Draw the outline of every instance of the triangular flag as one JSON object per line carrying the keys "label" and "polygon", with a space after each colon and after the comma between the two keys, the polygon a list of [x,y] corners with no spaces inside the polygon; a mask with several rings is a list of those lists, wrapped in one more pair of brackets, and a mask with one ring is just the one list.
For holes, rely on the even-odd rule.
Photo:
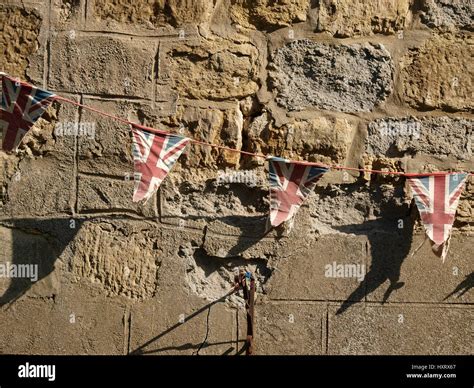
{"label": "triangular flag", "polygon": [[314,188],[318,179],[329,169],[325,168],[291,161],[282,158],[274,157],[269,157],[270,210],[270,224],[275,227],[279,225],[283,222],[291,220],[303,202]]}
{"label": "triangular flag", "polygon": [[144,199],[146,201],[157,191],[160,185],[181,155],[190,139],[176,135],[164,133],[162,134],[149,132],[143,127],[135,124],[131,126],[133,137],[134,178],[135,182],[135,186],[133,198],[133,202],[137,202]]}
{"label": "triangular flag", "polygon": [[434,244],[433,249],[444,261],[447,252],[450,234],[455,217],[456,211],[463,188],[468,175],[467,173],[455,173],[451,174],[435,175],[420,177],[409,177],[408,181],[413,193],[414,199],[420,214],[421,219],[428,236]]}
{"label": "triangular flag", "polygon": [[54,94],[27,84],[22,83],[11,78],[4,74],[0,74],[2,82],[2,89],[0,111],[0,133],[2,150],[9,152],[16,149],[27,132],[44,112],[54,99]]}

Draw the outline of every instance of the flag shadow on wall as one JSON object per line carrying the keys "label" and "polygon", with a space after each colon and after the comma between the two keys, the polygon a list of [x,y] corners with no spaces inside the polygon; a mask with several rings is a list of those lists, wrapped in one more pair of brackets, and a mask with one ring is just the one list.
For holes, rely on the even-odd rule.
{"label": "flag shadow on wall", "polygon": [[465,294],[469,291],[474,287],[474,272],[469,273],[471,274],[466,275],[464,279],[460,282],[452,292],[446,296],[443,300],[446,300],[454,296],[458,298]]}
{"label": "flag shadow on wall", "polygon": [[11,304],[26,293],[37,283],[51,274],[55,269],[56,261],[68,245],[74,238],[80,229],[84,220],[75,219],[75,228],[70,228],[70,218],[52,218],[50,219],[24,219],[4,220],[0,221],[0,241],[2,248],[0,256],[0,307]]}
{"label": "flag shadow on wall", "polygon": [[[388,280],[389,284],[384,294],[382,303],[386,302],[392,293],[404,286],[404,282],[400,281],[401,266],[411,250],[414,226],[418,213],[413,202],[396,206],[391,202],[382,201],[381,198],[372,198],[380,204],[380,211],[376,220],[370,220],[359,224],[347,225],[334,228],[342,232],[366,236],[369,242],[369,251],[371,258],[371,265],[363,280],[355,290],[350,294],[337,311],[336,315],[344,313],[350,307],[379,288]],[[376,193],[371,197],[377,197]]]}
{"label": "flag shadow on wall", "polygon": [[[0,220],[0,277],[0,307],[12,303],[29,291],[34,285],[54,272],[58,260],[62,253],[74,239],[85,222],[93,222],[95,217],[86,218],[60,218],[38,219],[28,218]],[[240,234],[226,252],[225,257],[231,260],[238,258],[238,255],[254,245],[264,236],[265,230],[266,217],[258,216],[241,217],[235,216],[221,217],[204,218],[209,222],[217,220],[240,229]],[[114,216],[109,218],[122,219],[128,217]],[[189,218],[203,219],[203,217],[186,217]],[[70,227],[73,220],[75,227]],[[220,257],[218,262],[223,263]],[[149,219],[144,217],[141,221]],[[239,262],[246,260],[240,258]],[[103,219],[104,215],[97,218]],[[153,218],[149,220],[157,220]]]}

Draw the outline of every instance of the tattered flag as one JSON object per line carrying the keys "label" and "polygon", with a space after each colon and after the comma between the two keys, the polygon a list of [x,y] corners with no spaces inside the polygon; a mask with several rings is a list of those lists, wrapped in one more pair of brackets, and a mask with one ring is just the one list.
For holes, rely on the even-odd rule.
{"label": "tattered flag", "polygon": [[291,220],[303,202],[314,188],[316,183],[327,170],[327,168],[297,162],[293,162],[282,158],[274,157],[269,157],[269,164],[270,202],[270,224],[275,227],[286,221]]}
{"label": "tattered flag", "polygon": [[27,84],[22,83],[11,78],[5,74],[1,74],[2,84],[2,95],[0,109],[0,134],[2,150],[9,152],[16,149],[25,135],[53,101],[55,96],[54,94]]}
{"label": "tattered flag", "polygon": [[409,177],[408,181],[413,193],[416,205],[419,211],[422,222],[429,238],[434,243],[433,247],[434,251],[438,253],[444,261],[447,253],[449,239],[460,197],[462,193],[468,174],[464,173],[454,173],[452,174],[447,174],[418,177]]}
{"label": "tattered flag", "polygon": [[133,201],[136,202],[143,200],[147,201],[158,189],[160,185],[172,168],[184,150],[190,139],[176,135],[164,133],[162,134],[149,132],[144,128],[135,124],[131,126],[133,137],[133,147],[134,169],[135,188],[133,197]]}

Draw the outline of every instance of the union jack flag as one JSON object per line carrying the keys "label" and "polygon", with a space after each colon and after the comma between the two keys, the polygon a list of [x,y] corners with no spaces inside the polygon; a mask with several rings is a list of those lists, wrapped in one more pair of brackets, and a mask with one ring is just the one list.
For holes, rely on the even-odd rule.
{"label": "union jack flag", "polygon": [[468,174],[464,173],[436,175],[421,177],[409,177],[408,181],[414,195],[415,202],[419,211],[422,222],[428,236],[438,247],[448,239],[451,231],[460,197]]}
{"label": "union jack flag", "polygon": [[2,93],[0,115],[0,130],[3,150],[9,152],[17,148],[22,139],[28,131],[51,103],[54,99],[54,94],[44,90],[25,84],[19,82],[1,73],[2,83]]}
{"label": "union jack flag", "polygon": [[274,157],[269,157],[269,164],[270,202],[270,224],[275,227],[286,221],[290,220],[296,213],[300,206],[314,188],[318,180],[327,170],[326,168],[309,165],[303,163],[293,162],[282,158]]}
{"label": "union jack flag", "polygon": [[131,126],[133,135],[134,178],[135,182],[133,201],[137,202],[144,199],[145,203],[157,190],[184,150],[189,140],[188,138],[165,133],[159,134],[149,132],[144,128],[134,124]]}

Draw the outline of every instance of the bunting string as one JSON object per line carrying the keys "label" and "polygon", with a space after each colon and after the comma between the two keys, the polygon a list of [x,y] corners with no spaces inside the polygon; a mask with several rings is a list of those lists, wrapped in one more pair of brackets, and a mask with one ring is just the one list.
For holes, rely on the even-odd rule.
{"label": "bunting string", "polygon": [[[290,160],[291,163],[337,170],[354,171],[373,174],[392,175],[407,177],[415,177],[434,176],[454,174],[458,174],[462,172],[441,171],[425,173],[409,173],[397,171],[387,171],[383,170],[348,167],[335,164],[327,164],[315,162]],[[131,121],[114,115],[92,107],[58,95],[54,95],[54,100],[61,101],[80,107],[84,109],[134,127],[135,126],[154,134],[163,135],[177,135],[171,132],[161,130],[135,123]],[[218,149],[238,153],[249,156],[264,159],[268,159],[272,156],[237,149],[190,138],[189,141],[195,144],[212,147]],[[17,79],[17,82],[28,87],[32,87],[32,85],[26,82]],[[469,176],[473,176],[474,172],[466,172]]]}
{"label": "bunting string", "polygon": [[2,88],[0,112],[0,129],[3,151],[10,152],[16,150],[25,135],[53,101],[68,103],[128,125],[132,133],[132,149],[134,165],[134,184],[133,202],[147,201],[154,195],[189,143],[201,145],[264,159],[268,162],[269,168],[270,213],[267,222],[267,230],[285,224],[291,230],[297,211],[313,190],[320,178],[330,169],[400,176],[406,177],[427,235],[431,241],[433,251],[445,261],[457,208],[468,177],[474,175],[472,172],[453,172],[443,171],[424,173],[410,173],[349,167],[312,162],[291,160],[275,156],[255,153],[193,139],[169,132],[141,125],[128,120],[36,87],[25,82],[16,80],[2,73]]}

